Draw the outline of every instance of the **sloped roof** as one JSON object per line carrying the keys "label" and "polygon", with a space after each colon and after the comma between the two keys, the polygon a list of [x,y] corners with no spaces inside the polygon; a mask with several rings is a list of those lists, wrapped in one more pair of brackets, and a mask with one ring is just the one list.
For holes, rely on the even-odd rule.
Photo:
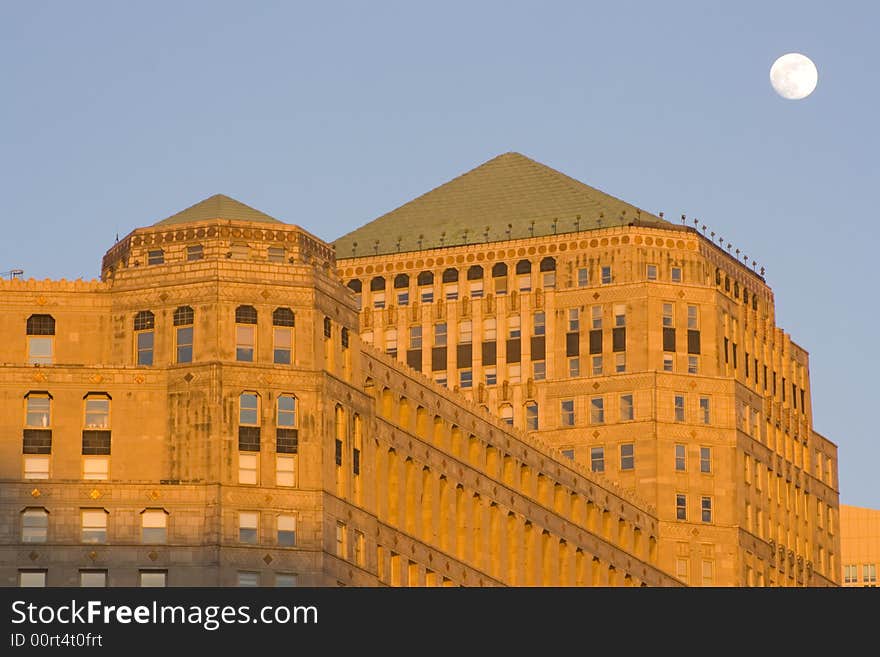
{"label": "sloped roof", "polygon": [[206,220],[219,219],[236,220],[282,224],[283,222],[223,194],[216,194],[154,224],[154,226],[164,226],[195,222]]}
{"label": "sloped roof", "polygon": [[638,220],[643,223],[667,223],[663,219],[574,179],[518,153],[510,152],[498,156],[359,228],[339,238],[334,243],[338,259],[418,250],[471,243],[491,242],[578,231],[623,224]]}

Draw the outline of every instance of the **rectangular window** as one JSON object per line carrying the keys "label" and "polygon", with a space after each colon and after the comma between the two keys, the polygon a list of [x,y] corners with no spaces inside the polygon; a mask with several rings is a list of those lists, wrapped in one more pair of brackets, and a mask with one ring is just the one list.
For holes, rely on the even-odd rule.
{"label": "rectangular window", "polygon": [[688,374],[699,374],[699,356],[688,355]]}
{"label": "rectangular window", "polygon": [[283,547],[292,547],[296,545],[296,517],[292,515],[279,515],[277,518],[277,535],[276,537],[277,545]]}
{"label": "rectangular window", "polygon": [[657,280],[657,273],[658,269],[656,264],[647,264],[647,270],[646,272],[647,280]]}
{"label": "rectangular window", "polygon": [[531,273],[526,273],[517,276],[518,288],[520,292],[527,292],[531,291]]}
{"label": "rectangular window", "polygon": [[682,278],[682,271],[680,267],[671,267],[671,282],[681,282]]}
{"label": "rectangular window", "polygon": [[291,364],[292,342],[292,337],[293,333],[291,328],[286,328],[275,327],[273,331],[274,342],[273,355],[273,362],[276,364]]}
{"label": "rectangular window", "polygon": [[19,570],[19,587],[37,587],[41,588],[46,587],[46,570]]}
{"label": "rectangular window", "polygon": [[676,494],[676,520],[687,520],[687,495],[678,493],[680,494]]}
{"label": "rectangular window", "polygon": [[471,388],[473,385],[473,372],[469,368],[464,370],[460,370],[459,373],[460,382],[459,384],[461,388]]}
{"label": "rectangular window", "polygon": [[238,526],[239,530],[238,539],[240,543],[255,544],[258,542],[258,530],[259,514],[256,512],[238,512]]}
{"label": "rectangular window", "polygon": [[605,422],[604,414],[604,398],[600,397],[593,397],[590,401],[590,420],[591,424],[600,424]]}
{"label": "rectangular window", "polygon": [[602,328],[602,305],[596,305],[591,307],[591,329],[596,330]]}
{"label": "rectangular window", "polygon": [[25,426],[30,427],[46,428],[51,426],[51,401],[47,394],[38,395],[34,394],[29,394],[26,403],[26,409]]}
{"label": "rectangular window", "polygon": [[674,395],[674,420],[677,422],[684,422],[685,418],[685,399],[683,395]]}
{"label": "rectangular window", "polygon": [[556,271],[545,271],[542,276],[543,278],[543,287],[546,289],[555,289],[556,285]]}
{"label": "rectangular window", "polygon": [[561,450],[562,455],[566,458],[573,460],[575,455],[575,450],[572,448],[566,448]]}
{"label": "rectangular window", "polygon": [[109,477],[109,459],[101,456],[87,456],[83,458],[83,480],[107,480]]}
{"label": "rectangular window", "polygon": [[458,300],[458,282],[452,282],[444,285],[445,300]]}
{"label": "rectangular window", "polygon": [[490,318],[483,321],[483,342],[494,341],[497,339],[497,323],[494,318]]}
{"label": "rectangular window", "polygon": [[285,259],[285,249],[282,247],[268,247],[267,254],[267,258],[269,262],[283,263]]}
{"label": "rectangular window", "polygon": [[688,329],[695,330],[699,329],[699,318],[698,307],[694,305],[687,305],[687,325]]}
{"label": "rectangular window", "polygon": [[710,560],[702,560],[702,586],[714,586],[714,561]]}
{"label": "rectangular window", "polygon": [[28,336],[28,360],[29,364],[52,364],[53,360],[53,355],[54,337],[48,336],[39,337],[37,336]]}
{"label": "rectangular window", "polygon": [[373,291],[372,294],[373,307],[376,309],[385,309],[385,291]]}
{"label": "rectangular window", "polygon": [[45,479],[49,478],[49,456],[32,456],[24,455],[24,478],[36,480]]}
{"label": "rectangular window", "polygon": [[533,314],[533,335],[537,336],[541,335],[545,335],[546,330],[545,321],[545,312],[537,312]]}
{"label": "rectangular window", "polygon": [[508,379],[510,383],[519,383],[521,380],[521,368],[520,363],[515,363],[508,365]]}
{"label": "rectangular window", "polygon": [[615,371],[618,373],[624,373],[626,370],[626,353],[616,353],[615,356]]}
{"label": "rectangular window", "polygon": [[[575,357],[580,355],[580,334],[576,332],[570,332],[565,334],[565,340],[566,350],[565,355],[568,357]],[[601,331],[597,332],[601,335]]]}
{"label": "rectangular window", "polygon": [[164,264],[164,251],[160,249],[156,250],[149,250],[147,257],[147,265],[153,265]]}
{"label": "rectangular window", "polygon": [[620,395],[620,421],[629,421],[634,419],[633,396],[632,394]]}
{"label": "rectangular window", "polygon": [[568,369],[569,377],[580,377],[579,357],[568,358]]}
{"label": "rectangular window", "polygon": [[142,535],[141,542],[145,544],[163,544],[167,542],[167,522],[168,516],[163,509],[147,509],[141,515]]}
{"label": "rectangular window", "polygon": [[421,288],[421,303],[432,303],[434,294],[433,289],[429,288]]}
{"label": "rectangular window", "polygon": [[236,325],[235,329],[236,345],[236,360],[242,362],[253,362],[254,358],[255,342],[255,326],[251,325]]}
{"label": "rectangular window", "polygon": [[587,268],[579,268],[577,271],[577,287],[586,287],[589,281],[588,270]]}
{"label": "rectangular window", "polygon": [[348,559],[347,533],[347,527],[345,523],[337,520],[336,527],[336,556],[342,559]]}
{"label": "rectangular window", "polygon": [[187,363],[192,362],[193,350],[193,326],[189,325],[176,328],[176,363]]}
{"label": "rectangular window", "polygon": [[688,582],[688,578],[689,562],[687,559],[679,558],[676,561],[676,577],[683,582],[686,583]]}
{"label": "rectangular window", "polygon": [[712,498],[704,495],[701,499],[701,518],[702,522],[707,523],[712,523]]}
{"label": "rectangular window", "polygon": [[495,366],[490,368],[484,368],[485,380],[486,386],[493,386],[497,384],[497,372]]}
{"label": "rectangular window", "polygon": [[147,570],[139,571],[139,587],[147,588],[150,587],[166,587],[167,577],[167,571]]}
{"label": "rectangular window", "polygon": [[409,306],[409,292],[407,291],[397,292],[397,306]]}
{"label": "rectangular window", "polygon": [[574,400],[561,400],[561,424],[564,426],[574,426],[575,422],[574,407]]}
{"label": "rectangular window", "polygon": [[434,324],[434,347],[442,347],[447,345],[447,325],[444,321],[443,323]]}
{"label": "rectangular window", "polygon": [[22,528],[21,539],[23,543],[46,543],[48,535],[48,514],[46,510],[41,508],[35,508],[33,509],[26,509],[22,514]]}
{"label": "rectangular window", "polygon": [[259,587],[260,583],[260,576],[258,572],[244,571],[239,571],[237,574],[237,587]]}
{"label": "rectangular window", "polygon": [[712,473],[711,458],[711,447],[700,447],[700,471],[703,473]]}
{"label": "rectangular window", "polygon": [[876,564],[873,563],[869,564],[863,564],[863,584],[870,585],[876,584],[877,580],[876,568]]}
{"label": "rectangular window", "polygon": [[663,371],[668,372],[672,372],[674,368],[674,355],[669,353],[664,353],[663,358]]}
{"label": "rectangular window", "polygon": [[154,334],[153,330],[136,331],[137,364],[148,366],[153,364]]}
{"label": "rectangular window", "polygon": [[686,471],[686,445],[682,444],[675,444],[674,448],[675,466],[675,471]]}
{"label": "rectangular window", "polygon": [[422,349],[422,326],[411,326],[409,330],[409,335],[410,349]]}
{"label": "rectangular window", "polygon": [[470,344],[472,341],[472,323],[470,320],[466,320],[459,323],[458,329],[459,331],[458,342],[461,344]]}
{"label": "rectangular window", "polygon": [[604,472],[605,468],[604,457],[604,447],[600,446],[590,447],[591,463],[591,471],[596,472]]}
{"label": "rectangular window", "polygon": [[710,399],[707,397],[701,397],[699,400],[699,404],[702,422],[704,424],[710,424],[711,420]]}
{"label": "rectangular window", "polygon": [[601,354],[603,351],[603,333],[601,329],[594,329],[589,331],[589,354]]}
{"label": "rectangular window", "polygon": [[107,539],[107,512],[102,509],[85,509],[81,511],[81,539],[83,543],[106,543]]}
{"label": "rectangular window", "polygon": [[200,245],[192,245],[186,247],[186,257],[187,261],[194,261],[203,259],[204,253],[203,246],[199,244]]}
{"label": "rectangular window", "polygon": [[439,386],[446,387],[448,381],[446,372],[439,372],[435,374],[434,382]]}
{"label": "rectangular window", "polygon": [[610,284],[612,281],[612,270],[610,266],[601,266],[601,284]]}
{"label": "rectangular window", "polygon": [[288,455],[276,454],[276,486],[292,487],[296,485],[295,468],[296,456]]}
{"label": "rectangular window", "polygon": [[475,299],[478,298],[482,298],[484,292],[483,283],[482,279],[477,281],[472,281],[469,283],[470,293],[470,297]]}
{"label": "rectangular window", "polygon": [[568,332],[575,332],[579,331],[579,308],[568,308]]}
{"label": "rectangular window", "polygon": [[521,321],[519,315],[515,315],[508,317],[507,323],[508,325],[508,339],[516,339],[521,337]]}
{"label": "rectangular window", "polygon": [[546,362],[542,360],[540,361],[533,361],[533,379],[536,381],[546,380]]}
{"label": "rectangular window", "polygon": [[857,564],[852,564],[850,565],[844,565],[844,584],[853,584],[857,582]]}
{"label": "rectangular window", "polygon": [[603,356],[597,355],[591,357],[591,370],[593,376],[598,376],[602,375],[603,371]]}
{"label": "rectangular window", "polygon": [[398,337],[397,330],[392,328],[385,331],[385,353],[396,358],[398,346]]}
{"label": "rectangular window", "polygon": [[277,573],[275,577],[275,588],[286,587],[298,587],[298,575],[290,573]]}
{"label": "rectangular window", "polygon": [[241,484],[256,485],[258,482],[258,454],[254,453],[249,453],[239,452],[239,458],[238,481]]}
{"label": "rectangular window", "polygon": [[336,466],[342,466],[343,456],[343,441],[339,439],[335,439],[335,462]]}
{"label": "rectangular window", "polygon": [[80,580],[80,587],[107,587],[107,570],[79,570]]}
{"label": "rectangular window", "polygon": [[536,403],[530,403],[525,405],[526,425],[526,429],[529,431],[534,431],[538,430],[538,424],[539,420],[538,411],[538,407]]}
{"label": "rectangular window", "polygon": [[634,469],[634,443],[626,443],[620,445],[620,470],[630,470]]}

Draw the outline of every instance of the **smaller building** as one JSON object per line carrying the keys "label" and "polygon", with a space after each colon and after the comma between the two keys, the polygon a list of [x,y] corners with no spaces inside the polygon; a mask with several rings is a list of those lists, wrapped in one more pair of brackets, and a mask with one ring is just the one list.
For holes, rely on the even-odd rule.
{"label": "smaller building", "polygon": [[877,587],[877,572],[880,565],[880,510],[846,505],[840,505],[840,512],[842,565],[843,569],[842,577],[843,587]]}

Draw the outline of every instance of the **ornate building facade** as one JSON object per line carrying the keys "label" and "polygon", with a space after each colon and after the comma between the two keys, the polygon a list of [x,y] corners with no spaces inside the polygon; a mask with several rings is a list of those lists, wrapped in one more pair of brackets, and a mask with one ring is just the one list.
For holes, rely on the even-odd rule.
{"label": "ornate building facade", "polygon": [[772,293],[760,276],[694,229],[668,223],[517,154],[505,154],[330,244],[227,197],[216,196],[119,240],[103,257],[101,281],[9,280],[0,289],[0,585],[241,586],[341,585],[818,586],[840,583],[836,446],[811,428],[808,355],[774,324]]}

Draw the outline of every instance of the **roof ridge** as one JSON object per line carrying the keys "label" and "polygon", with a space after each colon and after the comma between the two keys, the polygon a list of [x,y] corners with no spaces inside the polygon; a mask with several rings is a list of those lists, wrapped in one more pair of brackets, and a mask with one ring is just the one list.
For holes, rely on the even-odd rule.
{"label": "roof ridge", "polygon": [[284,223],[276,218],[225,194],[217,193],[201,200],[182,210],[154,223],[153,226],[161,226],[182,224],[212,219],[222,219],[271,223]]}

